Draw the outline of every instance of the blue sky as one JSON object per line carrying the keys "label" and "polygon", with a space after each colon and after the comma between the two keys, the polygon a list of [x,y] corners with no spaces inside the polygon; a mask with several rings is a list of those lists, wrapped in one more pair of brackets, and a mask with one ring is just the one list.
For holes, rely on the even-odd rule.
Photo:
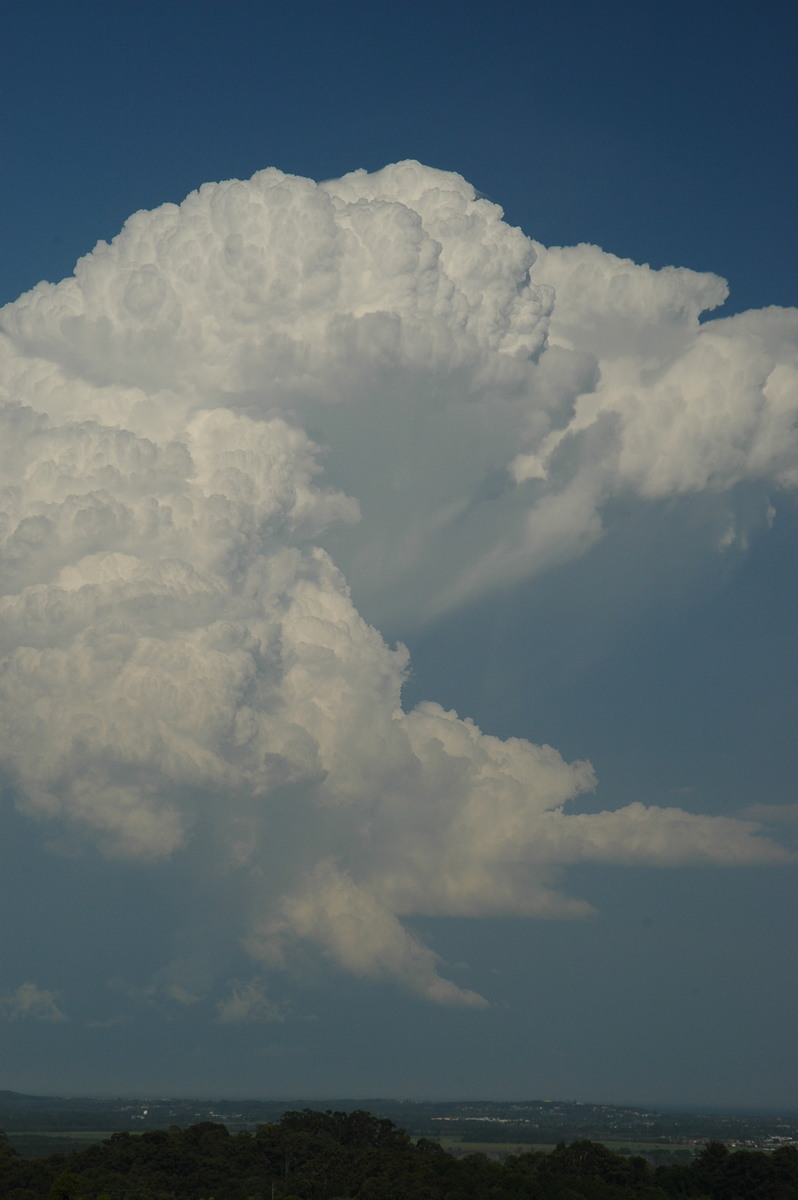
{"label": "blue sky", "polygon": [[[293,782],[270,792],[225,776],[170,773],[154,749],[145,784],[133,752],[98,785],[123,736],[94,751],[79,717],[105,693],[54,679],[2,708],[5,778],[0,987],[6,1087],[30,1091],[308,1096],[521,1097],[795,1108],[796,876],[789,854],[796,826],[796,510],[789,436],[772,434],[766,465],[737,470],[734,447],[752,442],[746,394],[667,445],[659,426],[633,425],[629,376],[612,376],[608,338],[629,337],[631,358],[649,356],[648,276],[637,273],[623,313],[551,325],[579,375],[592,352],[640,453],[621,468],[583,428],[549,462],[599,499],[584,524],[558,508],[563,537],[517,567],[523,515],[511,496],[482,519],[479,499],[507,467],[515,433],[491,429],[483,453],[471,431],[424,425],[424,405],[439,395],[485,397],[465,358],[449,371],[407,340],[394,377],[366,357],[324,368],[310,393],[286,390],[275,411],[325,445],[320,481],[360,501],[361,522],[339,497],[331,529],[317,536],[349,580],[356,610],[411,655],[403,708],[434,700],[494,737],[554,746],[566,763],[590,759],[599,783],[591,793],[558,766],[565,811],[588,818],[636,804],[708,818],[759,817],[772,857],[742,848],[738,866],[718,866],[728,827],[688,825],[685,839],[718,841],[698,866],[676,848],[669,866],[596,849],[544,881],[596,910],[575,921],[487,909],[505,885],[504,857],[455,914],[420,874],[400,886],[395,846],[439,829],[402,789],[369,853],[349,849],[360,828],[332,821],[356,785],[338,781],[319,801],[295,751]],[[542,247],[588,243],[638,263],[716,273],[731,287],[720,316],[796,303],[795,14],[790,4],[390,4],[52,3],[7,4],[0,81],[3,92],[0,302],[71,275],[76,259],[115,237],[131,213],[181,201],[203,183],[250,176],[267,166],[320,182],[406,159],[461,176]],[[155,413],[184,387],[167,349],[109,321],[117,349],[55,337],[45,301],[22,301],[3,328],[39,380],[54,362],[70,381],[51,400],[91,440],[92,422],[194,446],[195,462],[235,434],[227,417],[207,428]],[[322,747],[311,709],[336,706],[366,660],[389,683],[401,669],[362,633],[340,679],[317,664],[301,719]],[[96,257],[85,278],[111,305],[122,271],[148,265],[145,224],[107,271]],[[400,551],[457,484],[473,502],[402,567]],[[256,385],[225,377],[218,358],[190,384],[252,415]],[[74,747],[45,772],[18,739],[35,738],[34,711]],[[359,960],[324,908],[391,938],[372,961]],[[406,726],[430,807],[437,795],[425,741],[438,718],[429,713]],[[484,375],[505,406],[528,384],[505,382],[471,299]],[[579,309],[566,258],[542,257],[533,278]],[[248,879],[231,878],[219,847],[254,846],[265,792],[272,798]],[[47,552],[87,587],[106,586],[63,533]],[[226,686],[196,657],[169,667],[171,688],[201,689]],[[332,575],[318,575],[316,601],[334,624],[357,628]],[[694,398],[712,394],[717,377],[686,351],[669,379],[695,379]],[[766,325],[749,322],[734,334],[741,379],[755,359]],[[779,331],[782,406],[794,413],[795,344]],[[690,289],[715,286],[667,276],[659,321],[663,330]],[[15,399],[54,416],[40,383],[14,365]],[[308,485],[297,444],[277,425],[271,432],[300,489]],[[154,676],[131,676],[131,707],[156,705]],[[46,570],[7,587],[15,601],[56,583]],[[157,670],[175,644],[205,652],[168,618]],[[736,419],[727,460],[702,484],[701,470]],[[158,397],[142,417],[126,414],[132,383]],[[588,251],[579,259],[594,281],[617,268]],[[417,387],[413,406],[389,424],[385,405]],[[341,386],[354,407],[339,419],[328,402]],[[497,234],[510,262],[521,252],[504,225]],[[355,736],[341,724],[327,752],[332,757]],[[134,628],[154,638],[149,608],[139,607]],[[293,650],[306,642],[296,622],[281,635]],[[406,179],[384,185],[412,210]],[[123,389],[104,399],[82,399],[82,387]],[[198,572],[208,560],[199,539],[187,558]],[[297,576],[280,603],[305,604]],[[356,771],[393,787],[370,759]],[[434,1001],[440,978],[455,984],[448,1001]],[[93,552],[133,551],[100,538]],[[194,814],[178,832],[169,814]],[[529,517],[544,542],[546,517]]]}
{"label": "blue sky", "polygon": [[100,237],[113,237],[132,210],[180,199],[204,181],[248,176],[267,163],[317,180],[410,157],[462,174],[504,207],[510,220],[549,245],[593,241],[607,250],[658,266],[675,263],[718,272],[731,280],[733,308],[791,303],[796,269],[791,217],[795,207],[795,17],[788,3],[732,4],[537,3],[384,5],[298,3],[290,7],[240,0],[232,7],[217,3],[97,3],[8,5],[3,53],[4,124],[3,299],[12,299],[41,278],[61,278]]}

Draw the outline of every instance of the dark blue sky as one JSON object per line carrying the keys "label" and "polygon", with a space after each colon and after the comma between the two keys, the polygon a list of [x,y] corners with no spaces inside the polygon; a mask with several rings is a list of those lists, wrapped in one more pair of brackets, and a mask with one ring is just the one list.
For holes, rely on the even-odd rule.
{"label": "dark blue sky", "polygon": [[[407,158],[459,173],[505,210],[506,219],[545,245],[592,243],[635,261],[717,272],[731,283],[726,312],[798,302],[795,214],[798,210],[798,8],[790,2],[581,2],[271,3],[248,0],[5,0],[0,58],[0,304],[44,280],[59,281],[99,239],[113,239],[131,212],[181,200],[206,181],[247,177],[270,164],[317,181]],[[207,1009],[187,1005],[179,1020],[147,990],[161,963],[190,943],[192,922],[214,923],[212,896],[194,894],[186,866],[135,868],[78,851],[8,808],[0,817],[10,855],[0,877],[5,921],[0,999],[29,978],[61,1001],[72,1019],[0,1023],[8,1070],[0,1084],[17,1090],[270,1095],[534,1096],[616,1102],[796,1107],[795,867],[664,869],[575,867],[571,887],[599,909],[593,922],[558,922],[417,917],[409,922],[457,972],[458,983],[491,992],[489,1010],[447,1009],[316,966],[285,984],[287,1020],[261,1026],[208,1024]],[[623,513],[598,547],[531,585],[512,586],[424,628],[383,628],[386,638],[405,637],[414,658],[406,700],[436,699],[500,737],[528,737],[595,764],[600,789],[579,803],[588,811],[639,801],[720,815],[760,804],[794,805],[798,519],[794,499],[780,491],[771,532],[752,521],[751,546],[724,559],[708,554],[711,499],[697,516],[683,497]],[[245,955],[231,944],[226,971],[245,977]],[[174,928],[161,914],[177,902]]]}
{"label": "dark blue sky", "polygon": [[509,220],[548,245],[588,241],[637,260],[713,270],[730,278],[732,309],[794,301],[798,167],[794,122],[798,96],[794,57],[798,17],[790,3],[534,3],[312,3],[130,2],[12,3],[4,4],[4,34],[0,56],[3,119],[0,300],[9,300],[41,279],[61,279],[99,237],[111,238],[132,211],[181,198],[204,181],[247,176],[267,164],[319,180],[409,157],[462,174],[504,207]]}

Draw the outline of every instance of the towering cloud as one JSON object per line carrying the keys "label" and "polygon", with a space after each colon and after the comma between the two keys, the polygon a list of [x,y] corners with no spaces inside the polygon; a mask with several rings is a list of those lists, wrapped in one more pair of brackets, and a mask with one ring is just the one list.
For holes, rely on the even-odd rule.
{"label": "towering cloud", "polygon": [[[578,554],[600,537],[610,500],[731,491],[746,480],[790,488],[797,483],[798,312],[772,309],[699,325],[699,315],[726,296],[722,280],[684,270],[653,271],[587,246],[546,250],[503,222],[502,213],[460,178],[410,162],[319,185],[267,169],[248,181],[206,185],[180,205],[134,215],[113,243],[99,245],[57,286],[42,284],[1,312],[0,752],[16,805],[33,816],[63,822],[112,857],[193,860],[225,895],[230,930],[264,971],[287,965],[298,942],[314,945],[358,977],[396,979],[434,1002],[480,1006],[484,999],[443,977],[439,958],[401,923],[410,914],[581,916],[590,907],[560,889],[561,868],[577,862],[728,865],[784,861],[788,856],[753,823],[633,804],[615,812],[568,814],[567,803],[594,784],[591,766],[522,740],[501,741],[432,702],[402,711],[407,652],[389,646],[357,609],[407,627]],[[223,1021],[277,1017],[259,982],[232,982],[218,1010]]]}

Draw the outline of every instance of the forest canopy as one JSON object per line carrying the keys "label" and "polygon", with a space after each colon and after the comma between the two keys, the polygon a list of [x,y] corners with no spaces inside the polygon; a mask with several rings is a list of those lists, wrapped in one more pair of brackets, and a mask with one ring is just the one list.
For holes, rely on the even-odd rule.
{"label": "forest canopy", "polygon": [[654,1167],[642,1157],[617,1154],[598,1142],[561,1143],[549,1153],[537,1150],[508,1156],[502,1161],[479,1153],[457,1157],[426,1137],[414,1141],[394,1123],[361,1110],[346,1112],[304,1110],[286,1112],[279,1122],[259,1126],[255,1132],[230,1133],[225,1125],[209,1122],[136,1134],[122,1132],[76,1153],[32,1160],[20,1156],[0,1134],[0,1194],[7,1200],[634,1200],[794,1200],[798,1193],[798,1149],[787,1145],[772,1152],[730,1151],[720,1142],[709,1142],[690,1164]]}

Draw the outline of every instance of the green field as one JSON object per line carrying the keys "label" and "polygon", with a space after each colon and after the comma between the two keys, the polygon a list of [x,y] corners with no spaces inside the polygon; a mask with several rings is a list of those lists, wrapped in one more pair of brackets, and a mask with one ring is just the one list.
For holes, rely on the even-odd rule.
{"label": "green field", "polygon": [[[516,1141],[502,1142],[479,1142],[464,1141],[459,1138],[444,1138],[437,1139],[445,1150],[459,1154],[478,1153],[522,1154],[536,1151],[551,1152],[555,1147],[555,1143],[520,1143]],[[660,1142],[641,1142],[625,1140],[610,1141],[593,1138],[592,1141],[599,1142],[615,1153],[646,1154],[656,1152],[661,1153],[690,1149],[685,1145],[677,1143],[667,1144]]]}
{"label": "green field", "polygon": [[7,1135],[9,1145],[24,1158],[44,1158],[57,1154],[70,1154],[83,1149],[92,1144],[108,1139],[111,1135],[111,1130],[78,1130],[74,1131],[13,1131]]}
{"label": "green field", "polygon": [[[68,1154],[112,1137],[112,1130],[79,1130],[37,1131],[13,1131],[8,1136],[9,1144],[25,1158],[40,1158],[55,1154]],[[521,1143],[517,1141],[467,1141],[454,1137],[435,1138],[446,1151],[460,1157],[472,1154],[497,1155],[501,1156],[522,1154],[537,1151],[550,1152],[556,1147],[554,1142]],[[605,1140],[601,1143],[615,1153],[656,1156],[655,1161],[687,1161],[688,1153],[692,1149],[684,1144],[672,1143],[633,1141],[620,1139],[615,1141]]]}
{"label": "green field", "polygon": [[15,1131],[8,1135],[11,1138],[25,1138],[38,1137],[50,1139],[76,1139],[84,1141],[98,1141],[105,1140],[111,1137],[114,1131],[106,1130],[76,1130],[54,1131],[31,1130],[33,1131]]}

